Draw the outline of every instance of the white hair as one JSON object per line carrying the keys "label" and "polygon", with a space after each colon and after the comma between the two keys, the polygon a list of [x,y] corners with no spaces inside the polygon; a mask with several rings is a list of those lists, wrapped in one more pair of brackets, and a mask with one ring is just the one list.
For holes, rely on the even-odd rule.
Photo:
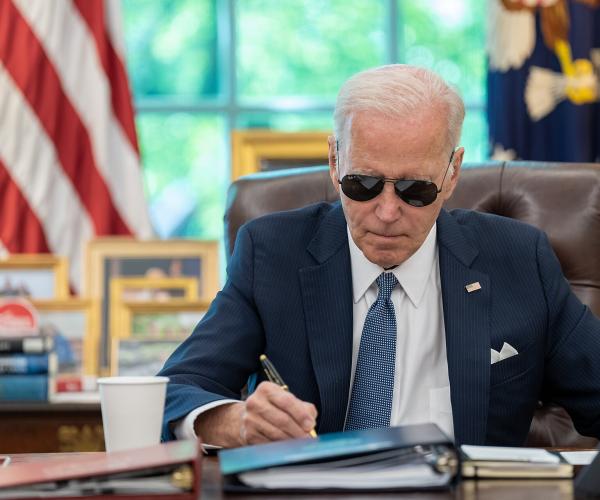
{"label": "white hair", "polygon": [[456,147],[460,138],[465,112],[464,104],[458,93],[439,76],[426,68],[400,64],[394,64],[374,68],[358,73],[346,81],[339,91],[334,112],[334,133],[337,141],[341,142],[340,148],[346,155],[349,151],[352,120],[357,111],[375,111],[392,118],[404,118],[413,114],[419,110],[441,105],[445,107],[448,124],[448,147]]}

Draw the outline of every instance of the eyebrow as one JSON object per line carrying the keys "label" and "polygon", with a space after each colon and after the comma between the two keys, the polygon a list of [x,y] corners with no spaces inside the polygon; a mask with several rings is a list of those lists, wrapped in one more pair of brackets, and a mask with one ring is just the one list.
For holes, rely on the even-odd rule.
{"label": "eyebrow", "polygon": [[[383,178],[388,178],[367,168],[368,169],[352,169],[346,174],[353,175],[366,175],[374,177]],[[420,180],[433,181],[433,177],[423,174],[417,174],[413,175],[407,175],[399,177],[389,177],[389,178],[398,180]]]}

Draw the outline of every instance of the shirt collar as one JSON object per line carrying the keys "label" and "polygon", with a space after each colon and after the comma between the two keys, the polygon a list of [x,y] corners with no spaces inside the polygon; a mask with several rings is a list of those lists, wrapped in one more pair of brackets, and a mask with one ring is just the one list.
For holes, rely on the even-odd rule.
{"label": "shirt collar", "polygon": [[[418,307],[423,296],[432,270],[436,261],[437,251],[437,225],[434,224],[425,240],[418,250],[407,260],[392,270],[398,281],[414,306]],[[357,303],[380,274],[385,271],[382,267],[369,261],[355,243],[348,228],[348,236],[351,264],[354,303]]]}

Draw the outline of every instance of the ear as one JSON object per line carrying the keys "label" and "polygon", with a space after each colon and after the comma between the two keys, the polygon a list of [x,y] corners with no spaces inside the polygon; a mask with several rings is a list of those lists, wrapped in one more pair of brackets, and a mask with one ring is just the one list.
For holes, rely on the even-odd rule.
{"label": "ear", "polygon": [[460,146],[455,152],[453,156],[451,164],[454,170],[451,176],[446,180],[447,184],[442,193],[444,201],[450,198],[458,182],[459,177],[462,164],[464,156],[464,148]]}
{"label": "ear", "polygon": [[337,142],[335,136],[332,135],[328,137],[328,153],[329,169],[330,177],[334,186],[334,189],[339,193],[338,171],[337,156]]}

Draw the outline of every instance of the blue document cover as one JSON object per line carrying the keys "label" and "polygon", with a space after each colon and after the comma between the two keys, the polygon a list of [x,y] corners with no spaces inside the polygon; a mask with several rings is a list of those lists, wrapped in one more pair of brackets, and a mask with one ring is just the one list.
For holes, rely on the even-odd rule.
{"label": "blue document cover", "polygon": [[[225,488],[231,490],[247,488],[295,490],[302,489],[366,489],[370,490],[387,489],[446,487],[451,483],[458,471],[458,455],[450,439],[434,424],[416,425],[324,434],[316,438],[296,439],[221,451],[219,455],[221,471],[226,480]],[[361,477],[359,484],[348,480],[348,476]],[[442,456],[445,469],[441,471]]]}

